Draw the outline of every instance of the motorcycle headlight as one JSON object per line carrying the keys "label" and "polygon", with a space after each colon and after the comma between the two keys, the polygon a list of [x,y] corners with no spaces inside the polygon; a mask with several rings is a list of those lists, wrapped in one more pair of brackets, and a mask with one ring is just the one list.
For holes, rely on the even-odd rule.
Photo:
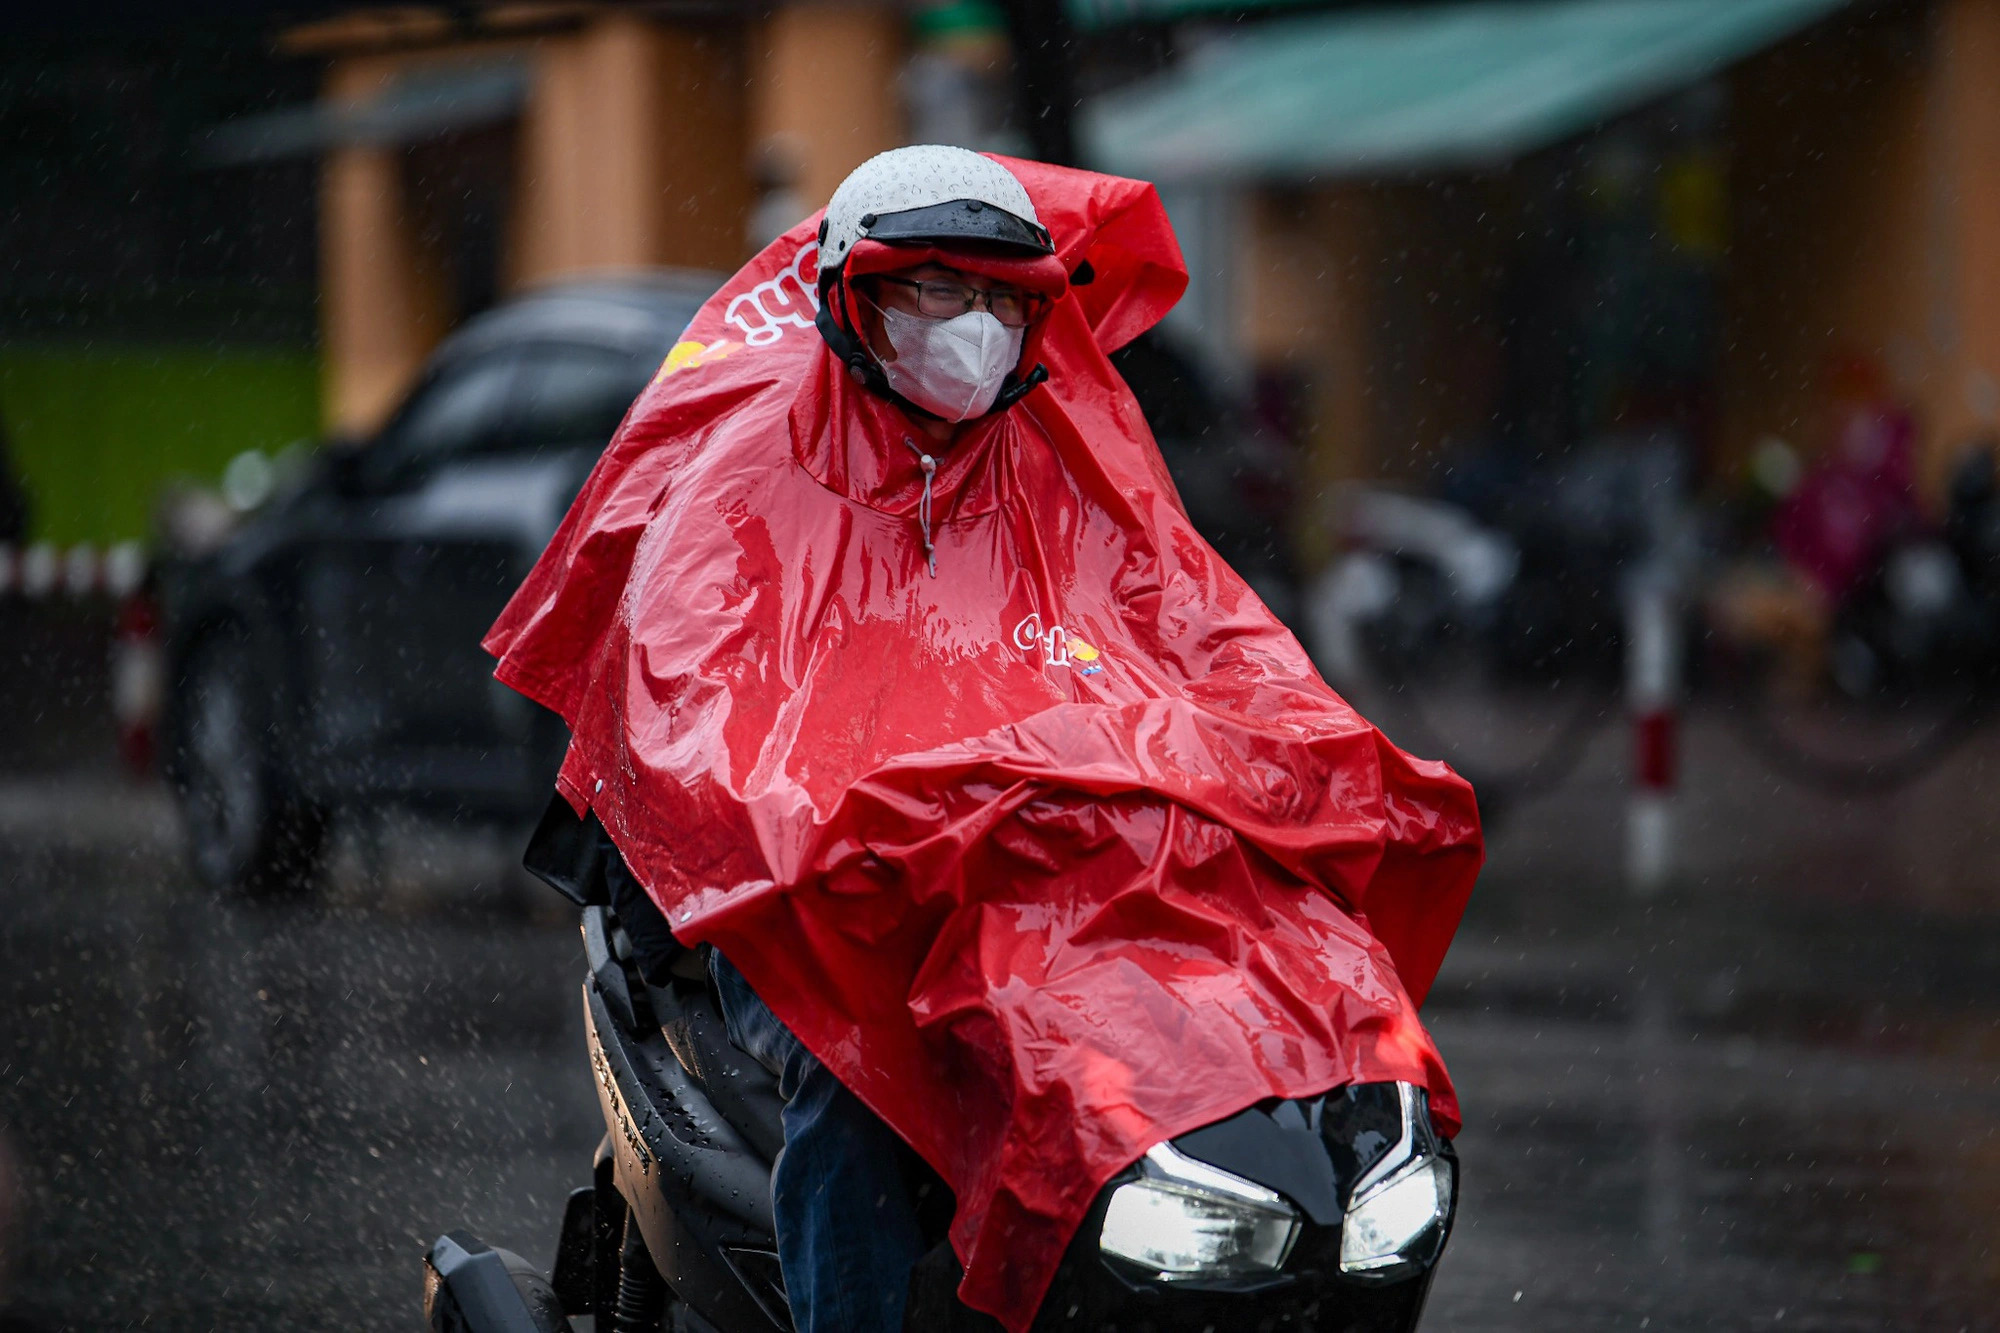
{"label": "motorcycle headlight", "polygon": [[1443,1224],[1450,1214],[1454,1184],[1452,1167],[1440,1157],[1425,1154],[1365,1192],[1350,1205],[1343,1222],[1339,1265],[1343,1274],[1391,1276],[1389,1271],[1430,1260],[1442,1238]]}
{"label": "motorcycle headlight", "polygon": [[1100,1251],[1138,1265],[1163,1281],[1259,1276],[1279,1270],[1301,1230],[1298,1212],[1277,1193],[1191,1158],[1163,1142],[1140,1161],[1141,1177],[1118,1187],[1111,1196],[1100,1235]]}

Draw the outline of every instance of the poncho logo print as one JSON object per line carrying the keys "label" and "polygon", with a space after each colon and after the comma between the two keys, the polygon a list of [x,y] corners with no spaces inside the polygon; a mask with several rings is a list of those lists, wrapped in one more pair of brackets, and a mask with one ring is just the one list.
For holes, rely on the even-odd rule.
{"label": "poncho logo print", "polygon": [[1162,317],[1186,285],[1179,251],[1151,186],[1002,159],[1026,187],[1066,274],[1095,274],[1058,297],[1028,343],[1051,377],[1008,410],[971,424],[936,458],[931,524],[918,524],[925,488],[900,411],[856,386],[810,327],[813,217],[768,248],[725,285],[683,335],[692,350],[638,400],[554,540],[487,639],[501,680],[561,714],[574,735],[558,786],[576,809],[593,808],[679,936],[719,947],[798,1037],[941,1174],[956,1195],[951,1241],[966,1267],[961,1297],[1018,1331],[1027,1328],[1069,1239],[1103,1183],[1155,1144],[1271,1097],[1309,1096],[1349,1082],[1405,1079],[1427,1088],[1442,1131],[1459,1123],[1451,1080],[1417,1017],[1482,859],[1471,791],[1445,767],[1403,754],[1325,686],[1295,639],[1190,526],[1133,396],[1105,357]]}
{"label": "poncho logo print", "polygon": [[1016,648],[1041,655],[1046,666],[1053,667],[1077,666],[1085,675],[1095,674],[1103,669],[1098,649],[1083,639],[1074,636],[1059,623],[1043,630],[1040,615],[1032,613],[1015,625],[1012,636]]}
{"label": "poncho logo print", "polygon": [[747,345],[762,348],[784,336],[787,327],[811,329],[819,307],[817,288],[819,244],[812,242],[800,247],[791,261],[783,266],[776,276],[759,283],[731,300],[724,313],[728,322],[742,331]]}

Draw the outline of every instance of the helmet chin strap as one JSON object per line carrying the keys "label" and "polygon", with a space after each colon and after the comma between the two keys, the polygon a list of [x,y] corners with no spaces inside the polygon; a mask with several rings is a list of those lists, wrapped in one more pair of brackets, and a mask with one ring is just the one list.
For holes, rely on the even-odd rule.
{"label": "helmet chin strap", "polygon": [[[834,311],[844,300],[844,275],[836,273],[821,289],[821,300],[814,324],[824,340],[852,377],[865,388],[918,417],[931,420],[946,419],[915,404],[892,388],[874,354],[856,334],[842,325]],[[1035,387],[1048,379],[1048,370],[1038,362],[1024,376],[1009,375],[991,407],[984,414],[964,420],[977,420],[1009,409]]]}

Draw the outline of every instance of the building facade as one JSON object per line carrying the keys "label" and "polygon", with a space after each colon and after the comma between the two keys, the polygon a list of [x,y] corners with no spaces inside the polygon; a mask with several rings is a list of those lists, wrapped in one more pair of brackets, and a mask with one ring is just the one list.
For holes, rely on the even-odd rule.
{"label": "building facade", "polygon": [[1104,164],[1207,199],[1228,233],[1191,248],[1198,280],[1227,290],[1229,316],[1204,330],[1214,356],[1240,360],[1246,376],[1290,386],[1306,461],[1299,540],[1309,564],[1325,557],[1329,537],[1311,498],[1333,481],[1360,478],[1428,486],[1469,452],[1491,447],[1541,461],[1622,436],[1668,431],[1684,443],[1700,487],[1731,488],[1760,444],[1781,440],[1805,460],[1829,448],[1835,405],[1858,391],[1890,399],[1917,423],[1919,483],[1934,498],[1960,452],[2000,432],[2000,331],[1992,298],[2000,270],[2000,0],[1691,0],[1646,8],[1605,0],[1549,0],[1535,5],[1378,6],[1362,13],[1336,9],[1210,34],[1200,58],[1113,93],[1087,112],[1086,143]]}
{"label": "building facade", "polygon": [[455,322],[513,291],[577,274],[659,266],[731,271],[753,251],[758,227],[784,226],[818,207],[853,165],[904,140],[898,78],[907,48],[905,15],[895,5],[835,2],[670,11],[610,5],[497,6],[464,18],[433,11],[361,11],[287,32],[284,49],[325,61],[325,96],[298,142],[321,153],[322,337],[326,416],[336,432],[364,433],[391,411],[431,349]]}

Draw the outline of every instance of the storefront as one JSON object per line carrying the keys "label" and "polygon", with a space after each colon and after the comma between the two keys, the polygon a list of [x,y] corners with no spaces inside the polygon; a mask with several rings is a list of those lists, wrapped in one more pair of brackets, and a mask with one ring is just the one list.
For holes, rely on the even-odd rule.
{"label": "storefront", "polygon": [[303,155],[321,158],[323,396],[331,427],[362,432],[381,420],[447,329],[508,292],[567,275],[661,265],[729,271],[749,255],[772,204],[809,212],[855,164],[904,139],[898,83],[906,42],[904,13],[892,4],[832,2],[655,14],[609,4],[495,7],[465,11],[364,9],[287,32],[280,43],[285,53],[326,61],[325,92],[319,103],[224,126],[209,138],[208,155],[218,168]]}
{"label": "storefront", "polygon": [[[1921,476],[1934,486],[1964,442],[2000,420],[2000,321],[1980,295],[2000,277],[1999,179],[1989,170],[2000,125],[2000,2],[1854,5],[1835,0],[1688,0],[1636,7],[1611,0],[1547,0],[1539,4],[1416,6],[1276,19],[1215,38],[1183,65],[1102,99],[1086,113],[1084,140],[1100,165],[1237,202],[1238,234],[1202,252],[1229,256],[1232,318],[1207,330],[1215,355],[1248,359],[1255,375],[1292,378],[1309,405],[1303,435],[1312,479],[1385,478],[1447,490],[1469,467],[1518,471],[1586,450],[1668,440],[1695,486],[1728,488],[1760,441],[1778,437],[1809,458],[1824,444],[1827,405],[1862,366],[1921,423]],[[1325,554],[1307,485],[1300,537],[1309,561]]]}

